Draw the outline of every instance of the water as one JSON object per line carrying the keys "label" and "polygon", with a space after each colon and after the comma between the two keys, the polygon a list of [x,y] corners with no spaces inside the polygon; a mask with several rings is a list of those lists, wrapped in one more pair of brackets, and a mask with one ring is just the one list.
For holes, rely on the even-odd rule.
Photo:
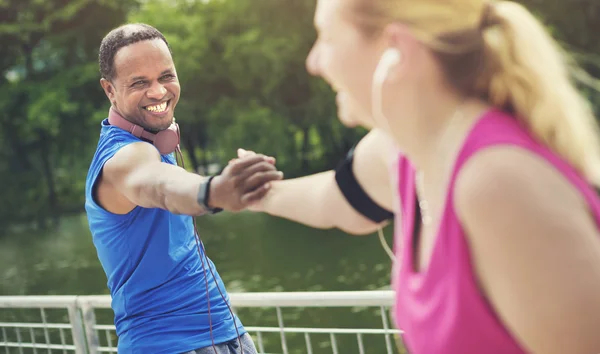
{"label": "water", "polygon": [[[229,292],[298,291],[332,291],[389,289],[391,262],[375,234],[368,236],[351,236],[337,230],[316,230],[281,219],[262,214],[249,213],[223,214],[198,218],[198,226],[209,257],[213,260]],[[6,235],[0,239],[0,295],[87,295],[108,294],[106,278],[97,258],[84,215],[63,218],[57,230],[36,234],[20,234]],[[288,326],[361,327],[381,328],[381,319],[378,311],[371,309],[284,309],[284,320]],[[275,311],[271,309],[240,309],[239,314],[245,325],[277,325]],[[339,337],[338,349],[340,353],[358,353],[355,335],[349,338]],[[365,344],[370,346],[368,353],[384,352],[385,344],[382,337],[365,337]],[[312,338],[314,353],[331,352],[327,336]],[[305,352],[303,337],[290,336],[287,343],[289,348],[303,348],[298,353]],[[265,336],[268,351],[276,352],[280,345],[279,336]],[[386,239],[391,244],[391,230],[387,228]]]}

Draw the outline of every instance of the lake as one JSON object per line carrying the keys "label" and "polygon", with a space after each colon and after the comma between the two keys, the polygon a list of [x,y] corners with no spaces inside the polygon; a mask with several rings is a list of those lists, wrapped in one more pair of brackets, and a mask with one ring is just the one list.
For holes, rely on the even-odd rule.
{"label": "lake", "polygon": [[[198,227],[209,257],[213,260],[229,292],[332,291],[389,289],[391,263],[376,234],[365,236],[350,236],[338,230],[317,230],[267,215],[245,212],[236,214],[225,213],[198,218]],[[84,215],[64,217],[57,229],[45,232],[3,235],[0,239],[0,295],[87,295],[108,294],[105,275],[98,260]],[[287,326],[360,327],[381,328],[381,317],[376,309],[345,309],[284,309],[284,319]],[[277,326],[275,309],[242,309],[238,312],[243,323],[249,326],[260,325]],[[339,353],[357,353],[356,336],[338,337]],[[384,353],[385,344],[382,336],[371,338],[366,336],[367,353]],[[331,353],[327,336],[312,338],[314,353]],[[288,347],[295,353],[305,352],[303,336],[289,336]],[[278,335],[264,337],[269,352],[280,352]],[[385,230],[387,242],[391,245],[391,227]],[[111,323],[112,317],[103,322]]]}

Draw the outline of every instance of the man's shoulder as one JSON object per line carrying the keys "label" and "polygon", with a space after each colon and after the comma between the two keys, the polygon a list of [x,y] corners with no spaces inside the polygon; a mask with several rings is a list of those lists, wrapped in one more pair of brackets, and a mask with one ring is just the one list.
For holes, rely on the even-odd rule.
{"label": "man's shoulder", "polygon": [[101,124],[99,136],[95,152],[90,163],[90,168],[93,168],[94,165],[98,163],[103,165],[106,161],[116,154],[123,147],[132,143],[141,142],[141,140],[130,133],[117,127],[109,125],[106,119]]}
{"label": "man's shoulder", "polygon": [[[94,158],[94,160],[108,154],[111,157],[122,148],[133,143],[144,143],[153,146],[153,144],[136,136],[129,132],[118,127],[110,125],[106,118],[102,123],[99,139]],[[175,163],[175,158],[173,153],[168,155],[161,155],[162,162]],[[155,146],[154,148],[158,150]]]}
{"label": "man's shoulder", "polygon": [[118,127],[110,125],[106,119],[101,122],[99,141],[99,149],[101,145],[115,144],[131,142],[138,142],[142,140],[140,139],[129,132]]}
{"label": "man's shoulder", "polygon": [[96,181],[107,161],[111,159],[120,149],[132,143],[138,142],[141,140],[128,132],[108,124],[107,119],[104,119],[100,127],[100,132],[96,149],[90,161],[86,183],[90,189],[96,182]]}

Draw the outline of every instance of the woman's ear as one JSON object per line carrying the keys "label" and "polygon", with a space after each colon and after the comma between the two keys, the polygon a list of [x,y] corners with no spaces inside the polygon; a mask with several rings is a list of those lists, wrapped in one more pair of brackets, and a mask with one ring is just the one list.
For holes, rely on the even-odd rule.
{"label": "woman's ear", "polygon": [[[422,47],[422,43],[415,35],[413,31],[407,26],[401,23],[394,22],[387,25],[382,34],[382,41],[380,45],[386,49],[383,55],[395,56],[394,64],[389,67],[389,71],[386,80],[390,82],[396,82],[404,78],[407,74],[407,70],[413,70],[414,66],[419,64]],[[391,54],[384,54],[389,52]]]}

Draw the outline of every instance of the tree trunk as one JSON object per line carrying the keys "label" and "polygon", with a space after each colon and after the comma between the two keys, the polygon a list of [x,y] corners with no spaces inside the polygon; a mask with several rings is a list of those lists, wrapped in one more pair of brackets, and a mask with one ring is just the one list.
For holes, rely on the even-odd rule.
{"label": "tree trunk", "polygon": [[48,191],[48,199],[49,213],[56,225],[58,221],[58,202],[55,179],[54,173],[50,159],[50,148],[47,135],[42,132],[40,140],[40,151],[42,167],[42,173],[44,177]]}
{"label": "tree trunk", "polygon": [[207,152],[208,142],[206,139],[202,139],[200,143],[202,150],[201,160],[200,161],[199,160],[200,166],[202,166],[205,172],[205,174],[209,174],[208,168],[209,170],[209,162],[207,156],[208,156]]}
{"label": "tree trunk", "polygon": [[194,142],[190,136],[187,136],[183,141],[185,149],[189,152],[188,153],[192,167],[193,171],[197,173],[198,171],[199,165],[198,160],[196,156],[195,150],[195,146]]}

